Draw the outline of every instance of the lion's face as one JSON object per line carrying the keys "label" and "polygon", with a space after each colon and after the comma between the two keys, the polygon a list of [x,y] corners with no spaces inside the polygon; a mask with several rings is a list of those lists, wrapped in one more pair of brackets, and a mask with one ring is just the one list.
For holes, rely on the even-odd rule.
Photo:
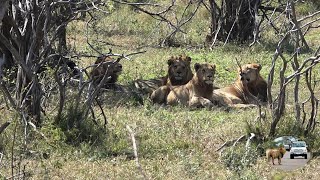
{"label": "lion's face", "polygon": [[191,72],[190,64],[191,60],[191,58],[186,56],[181,56],[177,57],[173,56],[168,61],[169,69],[168,73],[171,81],[182,81],[186,79],[189,75]]}
{"label": "lion's face", "polygon": [[[117,63],[110,64],[109,68],[113,73],[114,74],[118,75],[119,76],[122,72],[122,66],[119,62],[115,62]],[[107,67],[104,67],[105,70],[107,70]]]}
{"label": "lion's face", "polygon": [[98,58],[95,63],[96,64],[100,64],[102,61],[102,63],[97,69],[101,72],[99,73],[103,73],[102,75],[108,70],[111,74],[112,75],[120,75],[122,71],[122,65],[118,62],[113,59],[114,58],[108,57],[98,57]]}
{"label": "lion's face", "polygon": [[215,72],[216,66],[213,64],[202,64],[196,63],[194,66],[197,76],[200,81],[205,83],[208,84],[213,84]]}
{"label": "lion's face", "polygon": [[239,67],[239,79],[243,82],[248,84],[254,82],[258,79],[260,70],[261,70],[262,66],[259,64],[246,64],[241,67],[241,70]]}
{"label": "lion's face", "polygon": [[106,75],[110,78],[106,81],[107,84],[111,84],[116,82],[119,75],[121,74],[122,70],[122,65],[117,61],[110,57],[98,57],[98,58],[95,63],[96,67],[94,67],[90,75],[93,77],[94,81],[99,83],[102,79],[107,71],[108,74]]}
{"label": "lion's face", "polygon": [[286,152],[286,149],[284,147],[280,147],[279,150],[280,154],[281,152],[282,158]]}

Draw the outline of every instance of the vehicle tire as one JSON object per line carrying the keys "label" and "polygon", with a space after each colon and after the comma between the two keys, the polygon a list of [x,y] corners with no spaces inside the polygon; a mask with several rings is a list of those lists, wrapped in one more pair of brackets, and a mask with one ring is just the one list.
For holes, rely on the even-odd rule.
{"label": "vehicle tire", "polygon": [[307,159],[307,155],[304,155],[304,158]]}
{"label": "vehicle tire", "polygon": [[290,159],[294,159],[294,156],[292,155],[290,155]]}

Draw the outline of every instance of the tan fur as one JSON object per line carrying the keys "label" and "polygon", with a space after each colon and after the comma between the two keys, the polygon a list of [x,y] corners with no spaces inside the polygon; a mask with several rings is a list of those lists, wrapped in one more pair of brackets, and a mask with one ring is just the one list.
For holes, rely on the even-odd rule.
{"label": "tan fur", "polygon": [[239,75],[236,81],[233,85],[224,88],[218,89],[213,91],[214,96],[222,105],[243,107],[254,105],[252,104],[257,104],[256,98],[261,102],[267,102],[267,82],[261,77],[260,72],[262,65],[253,63],[244,65],[240,68],[238,70]]}
{"label": "tan fur", "polygon": [[183,55],[179,55],[181,56],[172,56],[168,61],[168,74],[166,77],[166,82],[160,87],[154,90],[151,95],[150,98],[154,104],[155,103],[162,104],[166,102],[166,98],[170,91],[170,87],[172,86],[183,85],[187,83],[192,79],[193,75],[190,65],[191,61],[190,57]]}
{"label": "tan fur", "polygon": [[206,64],[200,64],[196,63],[194,67],[196,72],[191,80],[185,85],[177,86],[173,87],[167,97],[167,104],[169,105],[173,105],[179,103],[191,107],[211,107],[213,104],[211,100],[212,100],[213,83],[215,72],[216,65]]}
{"label": "tan fur", "polygon": [[106,82],[104,86],[106,88],[107,88],[113,85],[117,80],[122,71],[122,66],[121,64],[110,57],[98,57],[94,64],[98,66],[96,66],[94,67],[90,74],[90,76],[93,80],[95,85],[98,85],[103,78],[106,72],[107,70],[108,72],[107,77],[109,77]]}
{"label": "tan fur", "polygon": [[286,153],[286,149],[283,147],[281,147],[277,149],[268,149],[266,150],[266,154],[267,162],[269,162],[271,157],[273,165],[275,165],[274,163],[274,159],[278,158],[276,159],[278,159],[278,164],[281,165],[281,157],[282,159],[285,153]]}

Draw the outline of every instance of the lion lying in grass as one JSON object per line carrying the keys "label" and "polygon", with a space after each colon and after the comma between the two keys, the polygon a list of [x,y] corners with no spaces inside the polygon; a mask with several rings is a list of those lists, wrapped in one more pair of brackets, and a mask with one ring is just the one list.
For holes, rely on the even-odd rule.
{"label": "lion lying in grass", "polygon": [[186,84],[192,79],[193,75],[190,65],[191,61],[190,57],[183,55],[179,55],[181,56],[172,56],[168,61],[168,73],[166,82],[160,87],[154,90],[151,95],[150,98],[153,103],[164,104],[166,101],[167,95],[169,94],[170,90],[170,86],[186,85],[184,84]]}
{"label": "lion lying in grass", "polygon": [[200,64],[196,63],[194,66],[196,72],[193,77],[187,84],[179,86],[172,87],[167,97],[167,104],[169,105],[173,105],[179,103],[191,107],[211,107],[213,106],[212,97],[212,93],[214,88],[213,83],[215,72],[216,66],[213,64]]}
{"label": "lion lying in grass", "polygon": [[251,64],[247,64],[242,66],[238,71],[239,75],[238,78],[234,84],[224,88],[213,90],[213,96],[219,99],[220,104],[227,106],[243,107],[247,107],[254,106],[254,104],[262,103],[267,101],[267,82],[261,77],[260,72],[262,65],[253,63]]}
{"label": "lion lying in grass", "polygon": [[122,71],[122,66],[119,62],[108,56],[100,56],[102,57],[98,57],[94,64],[96,65],[93,69],[90,74],[90,76],[93,80],[93,83],[95,86],[99,84],[103,78],[105,74],[106,73],[107,73],[106,78],[107,78],[103,86],[103,88],[110,89],[114,88],[117,80]]}
{"label": "lion lying in grass", "polygon": [[182,85],[187,83],[192,77],[193,76],[190,65],[191,59],[190,57],[183,55],[179,55],[181,56],[171,56],[167,62],[168,64],[168,71],[166,76],[155,79],[143,80],[139,79],[133,82],[136,89],[140,91],[141,93],[151,95],[151,93],[158,89],[160,87],[166,85]]}
{"label": "lion lying in grass", "polygon": [[285,153],[286,153],[286,149],[283,147],[281,147],[277,149],[268,149],[266,150],[266,154],[267,162],[269,162],[271,157],[273,165],[275,165],[274,163],[274,159],[278,158],[276,159],[278,159],[278,164],[281,165],[281,157],[282,159]]}

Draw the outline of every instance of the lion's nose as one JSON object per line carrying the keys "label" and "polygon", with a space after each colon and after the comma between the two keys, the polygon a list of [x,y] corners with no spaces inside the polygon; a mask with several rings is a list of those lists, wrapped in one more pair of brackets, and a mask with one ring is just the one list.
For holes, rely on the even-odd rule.
{"label": "lion's nose", "polygon": [[181,71],[177,71],[177,74],[181,74],[182,72]]}

